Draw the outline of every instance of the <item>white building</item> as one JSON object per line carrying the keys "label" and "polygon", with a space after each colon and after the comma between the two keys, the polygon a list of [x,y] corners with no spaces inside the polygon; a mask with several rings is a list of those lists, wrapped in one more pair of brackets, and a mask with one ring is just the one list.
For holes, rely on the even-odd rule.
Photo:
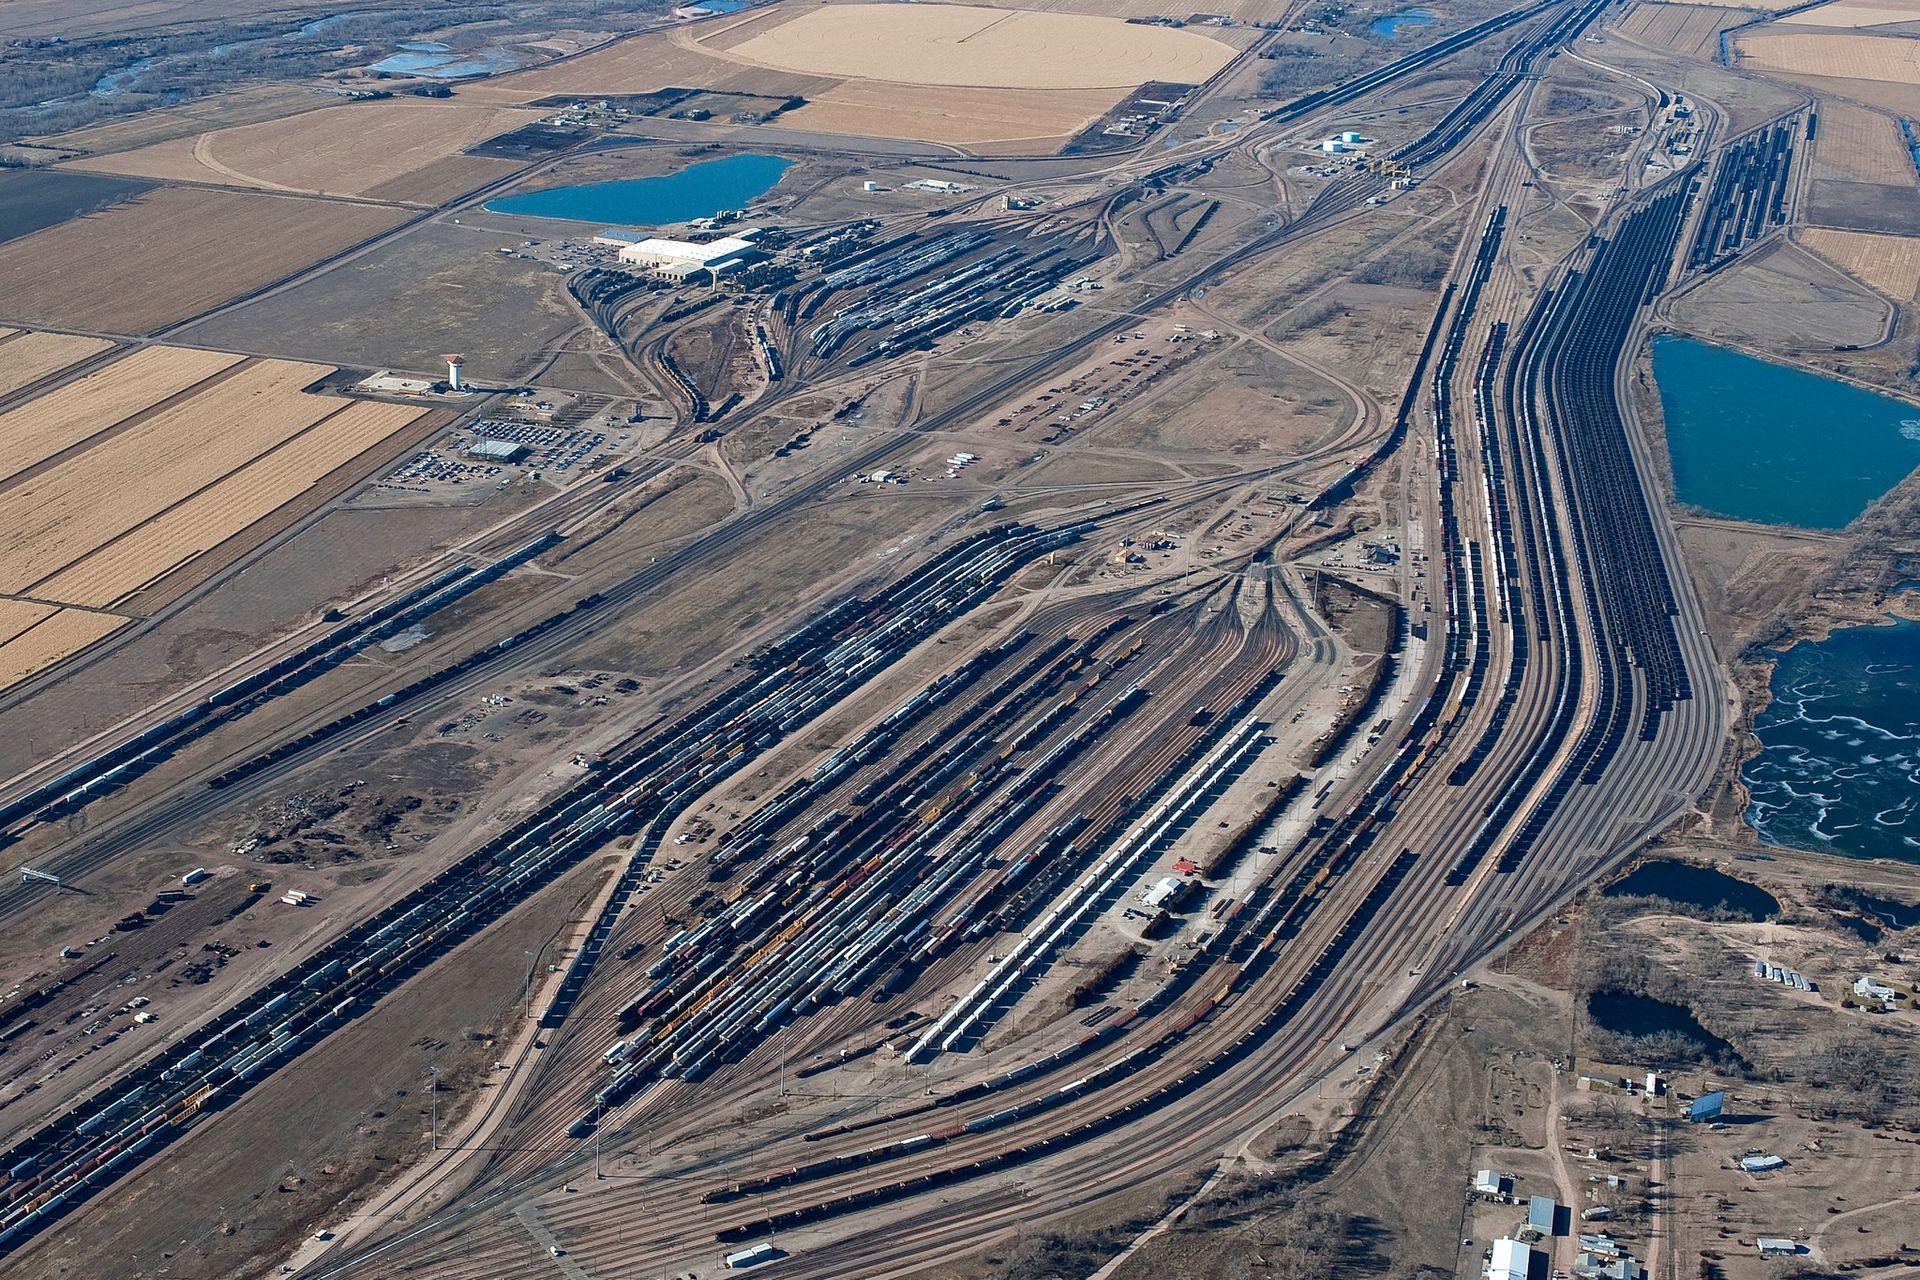
{"label": "white building", "polygon": [[1493,1241],[1490,1258],[1486,1272],[1487,1280],[1529,1280],[1533,1250],[1526,1244],[1513,1238],[1501,1238]]}
{"label": "white building", "polygon": [[752,240],[755,230],[745,229],[736,235],[704,243],[696,243],[659,237],[650,237],[621,248],[617,256],[621,263],[656,278],[682,282],[704,271],[716,279],[745,265],[756,257],[758,252]]}

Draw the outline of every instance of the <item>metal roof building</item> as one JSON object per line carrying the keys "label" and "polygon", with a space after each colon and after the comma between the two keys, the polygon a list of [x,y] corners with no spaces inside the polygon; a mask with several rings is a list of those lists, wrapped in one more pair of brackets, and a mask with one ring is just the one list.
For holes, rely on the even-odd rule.
{"label": "metal roof building", "polygon": [[1529,1198],[1527,1222],[1529,1228],[1549,1236],[1554,1234],[1558,1208],[1557,1202],[1548,1196],[1534,1195]]}
{"label": "metal roof building", "polygon": [[1716,1090],[1694,1100],[1690,1105],[1688,1113],[1689,1120],[1695,1123],[1717,1119],[1721,1115],[1725,1098],[1724,1090]]}
{"label": "metal roof building", "polygon": [[465,450],[466,456],[473,460],[501,463],[517,463],[526,457],[530,451],[527,445],[512,441],[495,439],[484,439],[474,443]]}
{"label": "metal roof building", "polygon": [[1509,1238],[1500,1238],[1493,1241],[1490,1258],[1486,1272],[1487,1280],[1529,1280],[1533,1250],[1521,1241]]}

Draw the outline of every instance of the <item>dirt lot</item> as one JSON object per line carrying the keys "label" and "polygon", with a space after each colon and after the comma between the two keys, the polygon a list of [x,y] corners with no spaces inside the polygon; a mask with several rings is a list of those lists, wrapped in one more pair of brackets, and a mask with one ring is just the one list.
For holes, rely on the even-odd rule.
{"label": "dirt lot", "polygon": [[569,307],[561,274],[534,260],[503,256],[497,249],[519,246],[522,238],[438,222],[421,227],[342,268],[323,273],[297,287],[192,328],[195,342],[319,358],[355,367],[404,369],[434,376],[444,371],[443,352],[464,351],[468,375],[478,383],[512,379],[537,366],[551,345],[584,322]]}
{"label": "dirt lot", "polygon": [[1151,391],[1117,406],[1111,417],[1093,417],[1090,426],[1081,429],[1095,451],[1136,449],[1157,460],[1226,460],[1243,467],[1261,466],[1299,454],[1351,418],[1351,406],[1339,389],[1299,365],[1250,343],[1239,343],[1202,360],[1157,391]]}
{"label": "dirt lot", "polygon": [[1889,236],[1819,228],[1809,228],[1800,233],[1799,242],[1900,303],[1913,302],[1920,293],[1920,237]]}
{"label": "dirt lot", "polygon": [[101,332],[144,333],[178,322],[289,275],[310,264],[398,225],[407,215],[393,208],[262,194],[161,188],[129,202],[0,245],[0,318]]}
{"label": "dirt lot", "polygon": [[169,180],[243,186],[285,192],[356,196],[373,194],[433,205],[518,167],[514,162],[463,157],[455,164],[443,163],[469,146],[538,120],[538,113],[481,105],[400,98],[345,104],[283,118],[227,128],[120,153],[72,162],[70,168]]}
{"label": "dirt lot", "polygon": [[1721,272],[1673,300],[1668,311],[1675,322],[1704,337],[1728,340],[1777,354],[1792,354],[1812,347],[1824,350],[1843,344],[1867,345],[1879,341],[1888,317],[1888,303],[1862,290],[1833,268],[1784,243],[1751,260]]}
{"label": "dirt lot", "polygon": [[1915,181],[1915,166],[1896,121],[1888,115],[1844,102],[1828,100],[1820,103],[1812,172],[1815,178],[1900,186],[1911,189]]}
{"label": "dirt lot", "polygon": [[525,972],[524,953],[567,931],[591,891],[599,866],[588,864],[306,1055],[295,1068],[279,1072],[206,1131],[161,1155],[116,1194],[117,1211],[90,1229],[87,1217],[72,1219],[50,1238],[36,1261],[46,1277],[191,1275],[201,1278],[259,1274],[263,1265],[330,1220],[359,1193],[428,1150],[429,1066],[439,1067],[438,1117],[443,1125],[487,1095],[499,1077],[490,1065],[522,1014],[518,991]]}
{"label": "dirt lot", "polygon": [[0,169],[0,243],[22,237],[86,213],[127,200],[151,189],[152,183],[136,180],[38,170]]}
{"label": "dirt lot", "polygon": [[726,58],[803,74],[964,87],[1047,89],[1132,88],[1150,80],[1189,84],[1204,82],[1234,57],[1235,50],[1200,33],[1075,14],[1025,12],[960,5],[912,6],[837,4],[812,8],[784,9],[789,19],[723,51]]}
{"label": "dirt lot", "polygon": [[0,397],[4,397],[30,384],[110,348],[113,344],[109,340],[48,333],[28,333],[0,334]]}

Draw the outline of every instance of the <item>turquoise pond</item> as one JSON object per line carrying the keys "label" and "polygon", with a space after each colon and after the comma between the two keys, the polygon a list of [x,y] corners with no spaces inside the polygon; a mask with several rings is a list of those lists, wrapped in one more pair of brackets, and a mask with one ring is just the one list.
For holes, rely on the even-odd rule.
{"label": "turquoise pond", "polygon": [[1663,407],[1677,498],[1681,503],[1727,518],[1816,529],[1841,529],[1920,464],[1920,407],[1848,384],[1691,339],[1662,334],[1653,343],[1653,368]]}
{"label": "turquoise pond", "polygon": [[1749,823],[1769,843],[1844,855],[1920,862],[1920,623],[1902,620],[1891,625],[1840,629],[1820,643],[1803,643],[1778,656],[1770,706],[1755,719],[1754,731],[1763,748],[1741,771],[1750,794]]}
{"label": "turquoise pond", "polygon": [[772,155],[745,153],[690,165],[670,175],[552,188],[489,200],[484,207],[490,212],[612,225],[657,226],[711,216],[721,210],[742,208],[777,185],[792,160]]}
{"label": "turquoise pond", "polygon": [[1382,16],[1369,23],[1369,28],[1373,33],[1390,37],[1398,34],[1402,27],[1429,25],[1435,21],[1435,15],[1429,10],[1422,8],[1414,8],[1393,14]]}

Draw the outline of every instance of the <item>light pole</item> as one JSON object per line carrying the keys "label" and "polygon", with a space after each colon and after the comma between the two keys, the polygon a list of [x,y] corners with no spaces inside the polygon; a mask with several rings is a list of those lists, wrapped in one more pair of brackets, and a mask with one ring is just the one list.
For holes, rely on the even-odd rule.
{"label": "light pole", "polygon": [[430,1137],[433,1150],[438,1150],[437,1129],[437,1113],[438,1069],[437,1064],[430,1064]]}

